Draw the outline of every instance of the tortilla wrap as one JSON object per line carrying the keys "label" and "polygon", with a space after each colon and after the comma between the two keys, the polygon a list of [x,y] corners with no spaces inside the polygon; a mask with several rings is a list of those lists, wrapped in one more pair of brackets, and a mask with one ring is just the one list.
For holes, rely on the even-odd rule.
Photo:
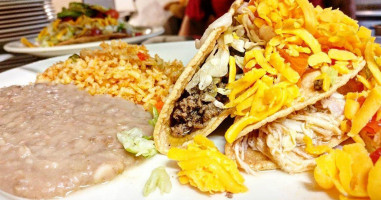
{"label": "tortilla wrap", "polygon": [[[217,128],[224,119],[229,116],[230,112],[228,109],[224,111],[218,116],[213,118],[208,122],[207,126],[203,128],[191,133],[185,137],[179,138],[172,137],[170,133],[170,118],[176,102],[180,97],[184,90],[186,86],[198,69],[213,49],[219,36],[226,30],[226,27],[220,27],[213,30],[207,38],[200,48],[197,53],[187,65],[177,81],[174,86],[172,91],[167,98],[163,106],[161,111],[153,133],[154,138],[156,147],[159,152],[166,155],[170,147],[177,147],[182,145],[186,142],[192,140],[195,135],[200,134],[207,136],[208,135]],[[233,4],[228,12],[232,14],[238,9],[243,2],[242,0],[236,0]]]}
{"label": "tortilla wrap", "polygon": [[68,45],[73,44],[87,43],[88,42],[102,41],[114,39],[119,39],[128,37],[129,35],[125,33],[114,33],[110,34],[93,36],[83,36],[76,38],[71,39],[58,43],[56,46]]}

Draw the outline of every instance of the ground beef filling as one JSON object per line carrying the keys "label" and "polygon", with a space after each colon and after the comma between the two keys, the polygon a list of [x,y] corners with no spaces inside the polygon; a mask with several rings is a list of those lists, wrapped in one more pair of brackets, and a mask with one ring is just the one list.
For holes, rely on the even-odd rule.
{"label": "ground beef filling", "polygon": [[[171,135],[175,137],[182,137],[188,134],[196,129],[200,129],[205,127],[210,119],[219,115],[223,110],[223,109],[217,107],[211,102],[205,101],[205,94],[210,92],[210,90],[215,90],[216,86],[213,84],[204,90],[199,90],[198,87],[193,88],[190,92],[184,91],[183,95],[180,98],[176,103],[171,117]],[[215,99],[223,103],[227,102],[227,97],[218,93],[216,94]],[[221,88],[225,87],[224,83],[220,82],[217,87]]]}

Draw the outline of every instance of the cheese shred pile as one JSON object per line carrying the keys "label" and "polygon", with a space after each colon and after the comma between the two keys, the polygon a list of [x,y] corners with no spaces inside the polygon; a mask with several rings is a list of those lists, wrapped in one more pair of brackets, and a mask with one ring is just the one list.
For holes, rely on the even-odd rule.
{"label": "cheese shred pile", "polygon": [[319,186],[326,189],[336,188],[340,193],[340,199],[369,198],[372,200],[377,200],[381,198],[380,192],[381,184],[381,159],[373,166],[372,160],[368,155],[367,151],[361,144],[355,143],[356,144],[344,145],[343,150],[337,149],[332,151],[328,154],[321,156],[316,159],[317,166],[314,171],[314,177]]}
{"label": "cheese shred pile", "polygon": [[247,188],[243,185],[244,179],[238,170],[236,163],[220,152],[214,144],[203,135],[196,135],[194,138],[194,142],[188,145],[187,149],[171,148],[168,153],[168,158],[178,161],[178,164],[181,170],[178,174],[180,183],[185,184],[189,184],[197,188],[201,191],[210,193],[221,192],[241,193],[247,191]]}
{"label": "cheese shred pile", "polygon": [[[349,73],[366,60],[371,73],[377,81],[381,81],[381,73],[375,59],[380,59],[381,49],[379,45],[375,44],[370,30],[364,27],[360,27],[357,22],[338,10],[326,9],[315,7],[306,0],[252,0],[233,17],[240,25],[224,33],[224,38],[231,31],[233,40],[240,40],[242,34],[238,31],[241,24],[244,28],[246,36],[255,47],[244,50],[244,57],[241,63],[244,75],[236,80],[230,77],[227,88],[231,91],[229,95],[229,103],[224,106],[233,109],[234,116],[239,116],[239,120],[230,127],[225,136],[226,140],[230,143],[234,141],[239,133],[247,126],[258,122],[284,108],[292,107],[294,102],[304,102],[303,95],[306,91],[302,91],[303,83],[303,75],[318,70],[321,74],[314,78],[315,89],[325,93],[335,84],[338,77]],[[235,68],[234,57],[230,57],[230,69]],[[236,76],[235,70],[230,70],[229,76]]]}

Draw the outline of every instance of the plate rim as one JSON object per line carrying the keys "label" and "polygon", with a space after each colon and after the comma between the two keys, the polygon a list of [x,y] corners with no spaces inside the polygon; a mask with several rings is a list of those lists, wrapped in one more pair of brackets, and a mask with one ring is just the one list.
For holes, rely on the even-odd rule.
{"label": "plate rim", "polygon": [[[100,41],[92,42],[77,44],[66,45],[51,47],[36,47],[32,48],[24,47],[15,47],[11,45],[20,44],[20,41],[14,41],[6,43],[3,47],[5,51],[12,53],[28,53],[26,54],[33,53],[48,52],[48,51],[52,52],[53,51],[55,52],[70,49],[75,49],[92,48],[97,47],[102,42],[109,42],[112,40],[107,40],[103,41]],[[164,27],[160,26],[161,27],[153,27],[153,32],[149,34],[134,37],[126,38],[125,38],[120,39],[126,42],[131,42],[143,40],[147,38],[156,36],[160,35],[165,32],[164,31]]]}

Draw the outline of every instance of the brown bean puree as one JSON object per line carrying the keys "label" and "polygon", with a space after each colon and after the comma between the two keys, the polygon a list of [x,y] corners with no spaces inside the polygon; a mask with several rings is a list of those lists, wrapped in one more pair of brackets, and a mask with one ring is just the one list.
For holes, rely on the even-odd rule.
{"label": "brown bean puree", "polygon": [[116,133],[125,130],[135,127],[141,128],[146,135],[151,135],[153,130],[148,121],[151,117],[150,113],[145,112],[142,107],[125,100],[104,95],[91,96],[87,92],[78,90],[74,85],[57,85],[37,84],[22,87],[14,86],[0,89],[0,189],[11,194],[27,198],[44,198],[61,197],[80,188],[109,180],[137,161],[133,155],[127,153],[116,138]]}

